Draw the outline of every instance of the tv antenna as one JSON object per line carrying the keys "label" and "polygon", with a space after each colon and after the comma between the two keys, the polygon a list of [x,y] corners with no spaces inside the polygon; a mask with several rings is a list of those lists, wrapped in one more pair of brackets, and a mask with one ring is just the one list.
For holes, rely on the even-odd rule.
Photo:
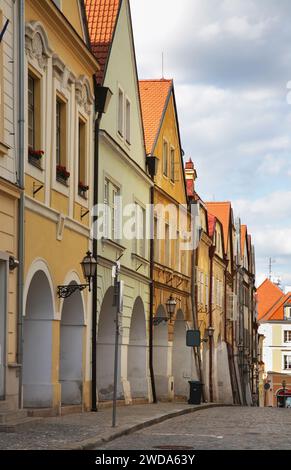
{"label": "tv antenna", "polygon": [[269,279],[271,282],[272,276],[272,269],[273,265],[276,261],[274,258],[273,260],[270,256],[269,261]]}

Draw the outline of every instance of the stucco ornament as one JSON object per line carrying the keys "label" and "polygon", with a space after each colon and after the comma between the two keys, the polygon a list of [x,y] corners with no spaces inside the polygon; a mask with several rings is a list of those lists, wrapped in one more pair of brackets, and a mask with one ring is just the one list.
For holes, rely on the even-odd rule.
{"label": "stucco ornament", "polygon": [[83,107],[86,113],[90,114],[91,110],[91,106],[93,102],[93,96],[90,88],[90,84],[88,78],[83,75],[79,77],[79,78],[76,82],[76,100],[79,105],[79,106]]}
{"label": "stucco ornament", "polygon": [[46,68],[49,57],[51,57],[53,50],[49,47],[48,38],[44,28],[40,22],[36,21],[31,22],[26,23],[25,28],[25,47],[27,55],[32,59],[36,60],[40,69],[44,70]]}

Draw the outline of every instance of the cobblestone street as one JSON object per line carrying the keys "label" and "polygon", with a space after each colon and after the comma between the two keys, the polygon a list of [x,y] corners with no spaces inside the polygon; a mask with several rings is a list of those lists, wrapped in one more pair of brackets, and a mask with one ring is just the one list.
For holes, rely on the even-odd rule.
{"label": "cobblestone street", "polygon": [[222,408],[215,408],[198,411],[193,414],[172,419],[146,429],[113,441],[102,447],[102,449],[114,449],[118,450],[129,449],[133,450],[164,449],[179,448],[199,450],[233,450],[237,449],[250,450],[291,450],[291,409],[269,408],[258,408],[224,407]]}

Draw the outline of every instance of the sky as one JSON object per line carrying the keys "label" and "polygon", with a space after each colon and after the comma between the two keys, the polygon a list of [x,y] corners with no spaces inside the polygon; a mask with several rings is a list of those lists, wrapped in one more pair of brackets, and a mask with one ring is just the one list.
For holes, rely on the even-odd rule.
{"label": "sky", "polygon": [[291,0],[130,0],[131,6],[139,78],[162,78],[162,52],[164,59],[164,78],[174,78],[175,91],[183,150],[186,158],[191,157],[197,170],[198,176],[196,188],[202,199],[207,201],[231,200],[235,217],[240,217],[252,236],[256,252],[257,286],[261,283],[268,274],[269,257],[273,260],[273,277],[281,279],[282,286],[291,286]]}

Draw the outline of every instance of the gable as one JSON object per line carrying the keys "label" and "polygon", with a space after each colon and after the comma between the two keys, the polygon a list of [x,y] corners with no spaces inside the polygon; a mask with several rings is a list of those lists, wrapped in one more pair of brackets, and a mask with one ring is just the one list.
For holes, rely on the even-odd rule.
{"label": "gable", "polygon": [[[155,156],[159,158],[158,171],[156,177],[156,185],[161,188],[181,204],[186,204],[187,202],[185,182],[184,171],[184,167],[181,154],[180,140],[175,105],[173,91],[171,94],[163,118],[155,146],[153,152]],[[164,142],[168,148],[168,176],[164,176],[163,159],[163,154]],[[174,153],[174,181],[171,180],[171,149]]]}
{"label": "gable", "polygon": [[61,0],[61,10],[64,15],[78,34],[83,40],[87,44],[87,39],[85,31],[86,26],[83,22],[81,6],[79,0]]}
{"label": "gable", "polygon": [[[142,168],[145,170],[145,156],[144,139],[141,114],[134,45],[133,38],[130,11],[128,0],[124,0],[121,5],[111,47],[104,78],[104,86],[109,87],[113,94],[107,112],[102,116],[101,125],[101,129],[105,129],[108,134],[112,137],[123,150],[127,154]],[[119,93],[121,91],[124,98],[124,107],[126,102],[130,102],[130,144],[126,143],[125,134],[122,138],[118,130]],[[125,121],[125,110],[123,116]]]}
{"label": "gable", "polygon": [[284,296],[283,292],[275,285],[268,279],[267,279],[258,287],[257,292],[258,318],[259,320],[263,318],[277,302],[283,298]]}

